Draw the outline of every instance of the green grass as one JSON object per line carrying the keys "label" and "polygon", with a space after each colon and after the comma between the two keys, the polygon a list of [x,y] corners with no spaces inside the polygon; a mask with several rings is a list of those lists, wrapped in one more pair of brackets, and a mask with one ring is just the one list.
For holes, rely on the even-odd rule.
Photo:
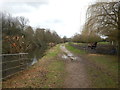
{"label": "green grass", "polygon": [[65,45],[68,50],[73,52],[74,53],[78,54],[82,54],[82,55],[86,53],[84,50],[79,50],[74,47],[69,44],[71,43],[69,43]]}
{"label": "green grass", "polygon": [[65,67],[63,66],[65,66],[63,61],[59,60],[57,60],[53,62],[48,66],[48,69],[49,73],[47,75],[47,80],[44,86],[44,88],[48,88],[52,87],[57,88],[61,88],[63,86],[64,78],[65,73],[64,70]]}
{"label": "green grass", "polygon": [[[98,42],[98,44],[103,45],[109,45],[111,43],[109,42]],[[81,46],[89,44],[87,43],[73,43],[79,45]]]}
{"label": "green grass", "polygon": [[[84,45],[89,44],[87,43],[74,43],[74,44],[83,46]],[[71,44],[72,44],[72,43],[71,42]]]}
{"label": "green grass", "polygon": [[117,56],[103,55],[99,55],[95,54],[97,55],[92,55],[87,57],[89,58],[96,63],[102,65],[106,66],[105,67],[113,72],[117,72],[118,68],[118,63]]}
{"label": "green grass", "polygon": [[[116,88],[118,83],[118,65],[117,56],[103,55],[99,55],[95,54],[97,55],[88,55],[89,60],[93,62],[92,63],[96,64],[97,66],[102,68],[102,72],[96,68],[94,67],[90,67],[87,69],[90,76],[89,78],[91,79],[93,86],[93,87],[102,88]],[[110,75],[110,76],[106,74],[109,73]],[[104,72],[106,73],[103,73]]]}
{"label": "green grass", "polygon": [[[60,49],[59,46],[61,45],[58,45],[54,47],[48,52],[46,54],[47,57],[54,57],[59,53]],[[54,49],[53,50],[53,48],[54,48]]]}
{"label": "green grass", "polygon": [[90,81],[91,79],[91,87],[94,88],[117,88],[118,86],[117,87],[117,82],[106,74],[103,73],[99,70],[93,67],[89,67],[88,69],[87,67],[87,73],[89,74],[88,78],[89,78]]}
{"label": "green grass", "polygon": [[47,79],[43,86],[41,87],[46,88],[52,88],[50,87],[59,88],[63,86],[65,71],[64,73],[65,66],[64,62],[58,58],[57,57],[58,53],[62,52],[61,51],[59,47],[61,46],[59,45],[58,45],[54,47],[46,54],[46,58],[51,58],[50,63],[46,68],[49,72],[48,72],[46,76],[47,78]]}
{"label": "green grass", "polygon": [[98,44],[105,44],[106,45],[111,43],[109,42],[98,42]]}

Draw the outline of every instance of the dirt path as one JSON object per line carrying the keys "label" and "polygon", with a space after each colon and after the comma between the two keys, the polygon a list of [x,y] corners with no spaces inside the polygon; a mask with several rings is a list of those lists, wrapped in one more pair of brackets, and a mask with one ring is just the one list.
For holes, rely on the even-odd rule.
{"label": "dirt path", "polygon": [[76,56],[72,53],[66,49],[64,45],[62,45],[60,46],[61,50],[66,54],[62,55],[62,59],[63,57],[65,61],[66,59],[66,69],[67,75],[64,83],[64,87],[67,88],[88,88],[90,84],[89,85],[89,80],[87,78],[86,71],[85,73],[84,63],[82,63],[82,59],[81,58]]}

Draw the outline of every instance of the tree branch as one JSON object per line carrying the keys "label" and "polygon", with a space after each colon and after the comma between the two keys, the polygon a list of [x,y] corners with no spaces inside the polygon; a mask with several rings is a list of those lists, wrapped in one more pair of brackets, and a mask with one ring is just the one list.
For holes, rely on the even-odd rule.
{"label": "tree branch", "polygon": [[[112,17],[112,15],[108,13],[108,12],[105,8],[103,4],[102,6],[108,16],[110,16],[112,20],[113,19],[117,24],[117,20],[116,19]],[[114,14],[113,13],[113,15],[114,15]]]}

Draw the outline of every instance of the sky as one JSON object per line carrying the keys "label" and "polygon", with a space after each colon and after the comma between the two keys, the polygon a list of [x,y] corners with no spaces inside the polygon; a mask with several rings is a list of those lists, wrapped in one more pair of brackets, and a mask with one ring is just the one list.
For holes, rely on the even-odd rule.
{"label": "sky", "polygon": [[0,0],[0,9],[2,6],[2,11],[4,11],[8,12],[14,16],[24,16],[24,17],[29,19],[29,25],[35,28],[40,27],[40,28],[44,28],[56,31],[61,37],[65,36],[70,37],[74,35],[76,33],[80,33],[85,22],[86,16],[86,12],[88,5],[89,5],[95,2],[97,0],[19,0],[21,1],[13,0]]}

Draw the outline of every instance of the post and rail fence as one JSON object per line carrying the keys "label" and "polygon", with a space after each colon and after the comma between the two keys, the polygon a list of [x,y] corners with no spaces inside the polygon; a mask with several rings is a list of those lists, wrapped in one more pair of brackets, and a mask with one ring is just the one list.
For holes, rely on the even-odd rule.
{"label": "post and rail fence", "polygon": [[19,72],[20,71],[24,70],[25,69],[30,66],[31,60],[32,59],[28,58],[28,53],[18,53],[14,54],[4,54],[0,55],[1,59],[2,57],[2,62],[0,63],[2,66],[2,70],[1,68],[0,73],[2,73],[2,78],[0,78],[2,80],[4,80],[9,77]]}

